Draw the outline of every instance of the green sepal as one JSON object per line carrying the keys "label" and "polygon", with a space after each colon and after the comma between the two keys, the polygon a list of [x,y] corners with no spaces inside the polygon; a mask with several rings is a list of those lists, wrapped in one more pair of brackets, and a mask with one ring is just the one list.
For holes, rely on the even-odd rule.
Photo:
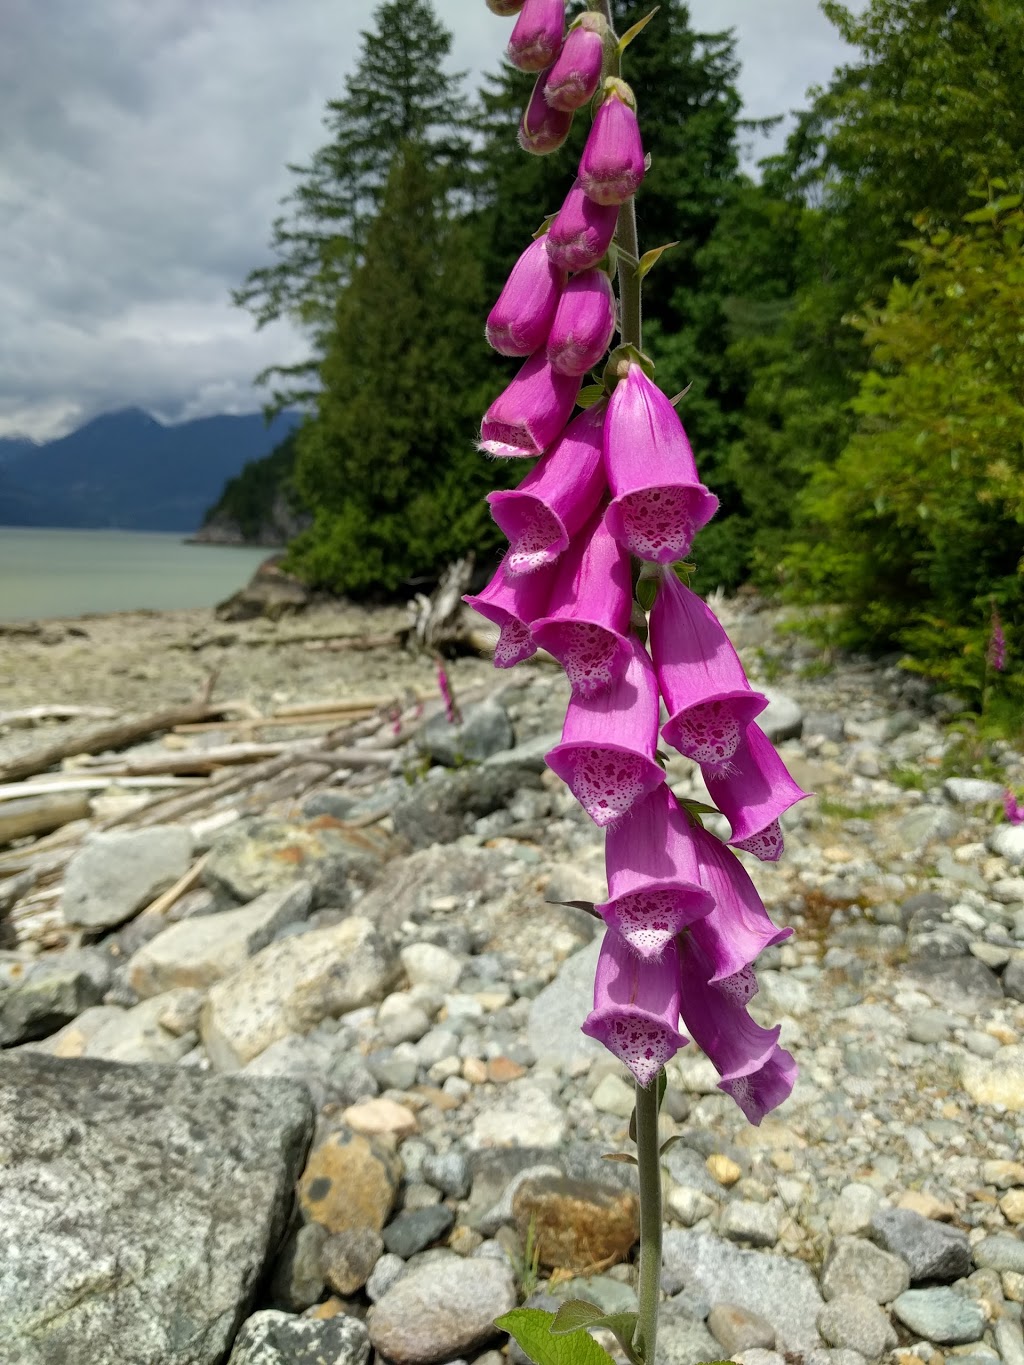
{"label": "green sepal", "polygon": [[533,234],[533,240],[536,240],[545,235],[549,230],[551,225],[557,216],[557,212],[549,215],[545,218],[540,226]]}
{"label": "green sepal", "polygon": [[637,1313],[628,1311],[606,1314],[598,1306],[583,1300],[569,1300],[564,1303],[556,1314],[550,1330],[553,1335],[563,1335],[595,1328],[603,1328],[613,1333],[632,1365],[641,1365],[640,1359],[635,1353],[632,1345],[637,1323]]}
{"label": "green sepal", "polygon": [[603,383],[595,383],[583,386],[578,392],[576,402],[580,408],[587,409],[595,405],[607,395]]}
{"label": "green sepal", "polygon": [[657,6],[645,16],[626,31],[619,40],[617,50],[620,57],[626,50],[630,44],[643,30],[659,11],[660,6]]}
{"label": "green sepal", "polygon": [[538,1365],[612,1365],[612,1357],[585,1332],[573,1332],[555,1337],[550,1330],[556,1315],[539,1309],[517,1308],[496,1319],[495,1325],[513,1337],[524,1352]]}
{"label": "green sepal", "polygon": [[670,399],[670,401],[673,407],[678,407],[681,402],[688,394],[692,386],[692,382]]}
{"label": "green sepal", "polygon": [[683,1135],[677,1134],[666,1139],[661,1145],[659,1149],[659,1154],[663,1156],[674,1146],[683,1140]]}
{"label": "green sepal", "polygon": [[684,808],[688,813],[697,816],[708,814],[720,814],[717,808],[692,799],[684,798],[677,798],[678,804]]}
{"label": "green sepal", "polygon": [[661,573],[649,574],[642,572],[636,584],[635,596],[644,612],[648,612],[652,609],[656,599],[661,579]]}
{"label": "green sepal", "polygon": [[641,256],[635,270],[635,279],[640,280],[644,279],[658,262],[663,253],[679,245],[678,240],[647,251]]}
{"label": "green sepal", "polygon": [[594,903],[583,900],[562,901],[552,900],[545,900],[546,904],[578,909],[596,918],[600,918],[595,908]]}
{"label": "green sepal", "polygon": [[607,360],[603,376],[604,385],[607,390],[611,391],[620,378],[624,377],[629,363],[637,363],[649,378],[654,378],[654,362],[631,343],[624,343],[613,350]]}

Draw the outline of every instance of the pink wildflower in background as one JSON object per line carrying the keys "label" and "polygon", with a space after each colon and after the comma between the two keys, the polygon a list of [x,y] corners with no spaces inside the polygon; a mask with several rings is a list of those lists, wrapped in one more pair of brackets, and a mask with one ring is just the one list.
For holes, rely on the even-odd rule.
{"label": "pink wildflower in background", "polygon": [[1005,633],[998,609],[993,605],[991,613],[990,633],[987,652],[987,662],[989,667],[997,672],[1004,672],[1007,656]]}

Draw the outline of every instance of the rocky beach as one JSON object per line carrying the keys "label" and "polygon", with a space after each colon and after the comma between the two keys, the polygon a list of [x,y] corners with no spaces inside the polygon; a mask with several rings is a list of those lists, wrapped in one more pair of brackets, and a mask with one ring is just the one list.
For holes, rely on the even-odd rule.
{"label": "rocky beach", "polygon": [[[491,1323],[520,1302],[551,1308],[575,1296],[610,1312],[633,1307],[637,1199],[633,1167],[604,1158],[626,1150],[633,1091],[624,1068],[578,1029],[590,1006],[600,922],[570,903],[604,898],[601,836],[542,761],[560,731],[568,690],[550,659],[501,673],[471,654],[448,665],[461,722],[448,721],[431,658],[396,644],[405,613],[313,606],[301,613],[223,622],[209,612],[140,613],[3,627],[0,807],[62,784],[81,804],[74,818],[0,849],[0,903],[7,943],[0,957],[0,1361],[32,1365],[414,1365],[523,1359]],[[761,722],[810,798],[785,817],[787,851],[778,865],[748,863],[773,919],[794,934],[762,955],[755,1015],[775,1023],[801,1067],[793,1099],[753,1129],[693,1043],[670,1062],[663,1114],[666,1227],[660,1360],[673,1365],[729,1359],[743,1365],[1024,1365],[1024,828],[1002,818],[1002,784],[1024,785],[1024,757],[1004,746],[995,782],[948,720],[951,703],[890,662],[826,657],[761,601],[745,597],[716,605],[756,685],[773,697]],[[174,722],[119,748],[95,751],[89,736],[123,717],[197,705],[208,719]],[[678,794],[703,799],[699,770],[676,756],[667,771]],[[30,771],[47,744],[67,751],[45,771]]]}

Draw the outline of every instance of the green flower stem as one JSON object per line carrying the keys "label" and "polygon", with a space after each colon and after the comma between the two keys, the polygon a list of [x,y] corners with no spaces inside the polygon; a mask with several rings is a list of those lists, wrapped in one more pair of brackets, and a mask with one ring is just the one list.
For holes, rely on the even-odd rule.
{"label": "green flower stem", "polygon": [[646,1088],[637,1083],[635,1090],[636,1136],[640,1200],[640,1250],[638,1296],[639,1303],[638,1320],[634,1344],[639,1357],[648,1365],[654,1365],[660,1298],[660,1285],[662,1250],[662,1217],[660,1151],[658,1124],[658,1081],[656,1077]]}
{"label": "green flower stem", "polygon": [[[662,1213],[660,1151],[658,1124],[658,1081],[656,1077],[647,1088],[636,1084],[636,1137],[640,1200],[639,1310],[634,1346],[639,1357],[647,1365],[654,1365],[659,1311],[662,1250]],[[630,197],[620,208],[617,227],[620,341],[642,349],[641,281],[635,274],[640,257],[634,197]],[[590,7],[604,15],[611,32],[605,75],[621,76],[621,66],[609,0],[591,0]]]}

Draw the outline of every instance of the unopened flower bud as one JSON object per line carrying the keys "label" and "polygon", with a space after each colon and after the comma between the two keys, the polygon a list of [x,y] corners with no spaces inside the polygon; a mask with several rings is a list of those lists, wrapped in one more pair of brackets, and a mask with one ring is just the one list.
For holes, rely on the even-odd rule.
{"label": "unopened flower bud", "polygon": [[619,205],[635,193],[645,175],[645,160],[632,93],[625,83],[613,78],[605,82],[605,96],[595,116],[579,165],[579,177],[585,191],[590,198],[603,205]]}
{"label": "unopened flower bud", "polygon": [[616,325],[615,297],[610,278],[603,270],[593,268],[573,275],[561,295],[547,342],[547,356],[556,370],[566,374],[581,375],[598,363],[608,350]]}
{"label": "unopened flower bud", "polygon": [[580,271],[596,265],[607,252],[615,232],[618,212],[617,206],[600,204],[587,196],[580,181],[577,179],[551,225],[546,239],[549,256],[556,265],[571,271]]}
{"label": "unopened flower bud", "polygon": [[486,0],[487,7],[491,12],[500,17],[510,17],[519,13],[523,6],[525,0]]}
{"label": "unopened flower bud", "polygon": [[538,77],[520,123],[518,134],[519,145],[524,151],[537,155],[545,155],[555,151],[563,145],[571,129],[573,113],[554,108],[545,100],[544,89],[547,73],[543,72]]}
{"label": "unopened flower bud", "polygon": [[538,72],[550,66],[560,52],[563,40],[565,16],[564,0],[525,0],[507,46],[508,60],[520,70]]}
{"label": "unopened flower bud", "polygon": [[545,76],[544,93],[548,103],[555,109],[571,111],[581,107],[592,99],[600,83],[607,25],[602,15],[587,11],[570,30],[560,54]]}
{"label": "unopened flower bud", "polygon": [[566,272],[554,264],[546,250],[546,237],[540,237],[532,242],[520,256],[487,319],[486,336],[488,343],[502,354],[512,356],[528,356],[542,348],[548,336],[566,280]]}

